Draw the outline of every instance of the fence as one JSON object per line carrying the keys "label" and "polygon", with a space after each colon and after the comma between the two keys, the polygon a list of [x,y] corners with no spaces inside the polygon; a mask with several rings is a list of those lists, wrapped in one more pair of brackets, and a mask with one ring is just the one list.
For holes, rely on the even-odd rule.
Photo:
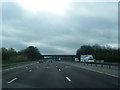
{"label": "fence", "polygon": [[111,69],[119,69],[120,71],[120,64],[107,63],[99,63],[87,62],[80,62],[80,64],[92,66],[99,67],[105,67]]}

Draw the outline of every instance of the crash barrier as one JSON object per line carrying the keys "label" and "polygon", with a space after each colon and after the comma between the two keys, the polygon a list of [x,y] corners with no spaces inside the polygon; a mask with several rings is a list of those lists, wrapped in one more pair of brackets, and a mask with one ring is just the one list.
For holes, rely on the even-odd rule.
{"label": "crash barrier", "polygon": [[98,67],[103,67],[111,69],[119,69],[120,71],[120,64],[115,63],[117,64],[109,63],[102,63],[90,62],[80,62],[80,64],[85,65],[93,66]]}

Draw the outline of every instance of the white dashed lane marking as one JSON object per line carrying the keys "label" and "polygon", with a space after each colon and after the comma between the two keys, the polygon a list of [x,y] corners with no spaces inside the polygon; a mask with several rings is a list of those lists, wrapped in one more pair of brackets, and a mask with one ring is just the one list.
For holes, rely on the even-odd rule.
{"label": "white dashed lane marking", "polygon": [[71,82],[70,78],[66,77],[66,79],[70,82]]}
{"label": "white dashed lane marking", "polygon": [[61,71],[61,69],[58,70]]}
{"label": "white dashed lane marking", "polygon": [[29,70],[30,73],[32,70]]}
{"label": "white dashed lane marking", "polygon": [[18,79],[16,78],[13,79],[8,82],[9,84]]}

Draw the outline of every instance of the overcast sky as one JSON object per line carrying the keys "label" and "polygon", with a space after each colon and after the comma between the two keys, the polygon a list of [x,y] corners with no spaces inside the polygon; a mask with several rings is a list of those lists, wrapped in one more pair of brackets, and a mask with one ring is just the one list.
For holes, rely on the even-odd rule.
{"label": "overcast sky", "polygon": [[96,44],[105,45],[109,45],[113,47],[117,47],[118,41],[118,3],[116,2],[34,2],[31,0],[27,1],[29,2],[6,2],[2,3],[2,39],[3,41],[2,46],[6,48],[14,48],[17,50],[25,49],[27,47],[31,45],[38,47],[38,48],[42,54],[76,54],[76,50],[82,45],[87,44],[93,45]]}

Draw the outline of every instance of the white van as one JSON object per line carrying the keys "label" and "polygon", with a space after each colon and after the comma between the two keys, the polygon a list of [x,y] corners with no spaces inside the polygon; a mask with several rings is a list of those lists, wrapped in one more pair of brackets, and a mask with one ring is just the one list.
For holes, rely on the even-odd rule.
{"label": "white van", "polygon": [[80,60],[77,58],[75,58],[76,63],[78,61]]}

